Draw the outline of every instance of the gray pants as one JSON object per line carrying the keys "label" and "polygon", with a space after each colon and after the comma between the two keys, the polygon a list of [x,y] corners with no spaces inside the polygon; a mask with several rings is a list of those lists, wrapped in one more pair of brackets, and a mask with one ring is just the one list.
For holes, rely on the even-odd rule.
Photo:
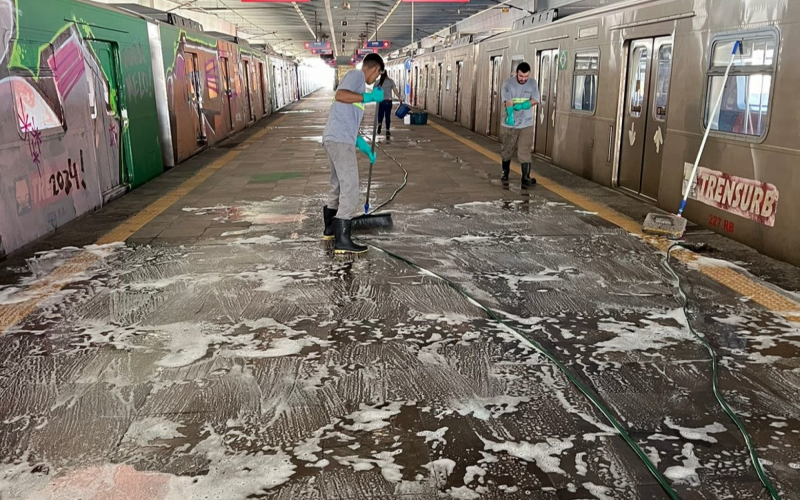
{"label": "gray pants", "polygon": [[504,161],[508,161],[512,160],[515,152],[517,153],[520,163],[532,163],[531,152],[533,145],[533,127],[528,127],[520,129],[515,129],[506,127],[502,127],[501,141],[501,156]]}
{"label": "gray pants", "polygon": [[359,179],[355,145],[332,142],[324,142],[323,146],[331,163],[331,189],[327,204],[328,208],[338,210],[336,218],[348,220],[361,213],[359,209]]}

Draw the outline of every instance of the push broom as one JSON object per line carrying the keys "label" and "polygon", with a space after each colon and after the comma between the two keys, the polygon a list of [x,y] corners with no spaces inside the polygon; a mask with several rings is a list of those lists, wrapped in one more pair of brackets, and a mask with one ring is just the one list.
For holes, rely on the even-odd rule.
{"label": "push broom", "polygon": [[734,44],[733,51],[724,76],[722,87],[718,96],[703,137],[693,168],[689,181],[686,186],[677,215],[653,213],[648,214],[643,226],[643,233],[665,236],[671,239],[678,239],[682,237],[686,229],[687,221],[682,215],[687,203],[688,197],[695,179],[701,157],[708,139],[711,128],[710,120],[719,112],[730,72],[738,51],[741,55],[742,42],[738,40]]}
{"label": "push broom", "polygon": [[[390,227],[393,225],[391,212],[370,212],[370,202],[371,186],[374,163],[372,160],[370,163],[368,178],[368,184],[364,209],[364,214],[357,216],[352,219],[352,229],[364,229],[386,227]],[[378,121],[379,116],[376,104],[371,147],[374,155],[375,149]]]}

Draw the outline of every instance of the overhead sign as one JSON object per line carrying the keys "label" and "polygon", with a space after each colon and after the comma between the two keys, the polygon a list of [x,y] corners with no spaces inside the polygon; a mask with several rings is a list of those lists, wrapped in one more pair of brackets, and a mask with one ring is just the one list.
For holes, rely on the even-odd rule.
{"label": "overhead sign", "polygon": [[304,44],[304,48],[308,50],[309,49],[330,49],[330,42],[305,42]]}
{"label": "overhead sign", "polygon": [[332,50],[330,49],[312,49],[311,51],[312,55],[332,55]]}
{"label": "overhead sign", "polygon": [[390,41],[386,40],[382,41],[377,40],[373,41],[366,41],[364,44],[364,48],[381,49],[386,49],[390,48]]}
{"label": "overhead sign", "polygon": [[248,3],[291,3],[295,2],[299,3],[304,2],[309,2],[312,0],[241,0],[241,2]]}
{"label": "overhead sign", "polygon": [[402,2],[407,3],[468,3],[470,0],[401,0]]}
{"label": "overhead sign", "polygon": [[[770,227],[774,226],[779,196],[779,191],[773,184],[735,176],[699,166],[696,183],[691,194],[693,199],[738,216],[750,219]],[[685,170],[691,171],[693,165],[686,163]],[[688,182],[688,176],[684,182]]]}
{"label": "overhead sign", "polygon": [[372,54],[377,52],[377,50],[373,49],[365,48],[363,48],[358,50],[358,54],[362,56]]}

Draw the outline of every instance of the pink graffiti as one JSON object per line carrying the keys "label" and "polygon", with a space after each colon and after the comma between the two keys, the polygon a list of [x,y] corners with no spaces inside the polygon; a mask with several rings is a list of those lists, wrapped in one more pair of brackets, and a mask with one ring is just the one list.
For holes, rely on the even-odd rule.
{"label": "pink graffiti", "polygon": [[116,123],[112,121],[110,124],[109,128],[110,144],[111,147],[116,147],[118,138]]}
{"label": "pink graffiti", "polygon": [[[41,133],[35,125],[35,117],[27,115],[27,112],[23,112],[22,115],[18,115],[20,125],[23,135],[23,139],[27,142],[32,161],[39,169],[41,162],[41,146],[42,142]],[[19,109],[25,109],[21,99],[20,98],[20,105]]]}
{"label": "pink graffiti", "polygon": [[86,69],[84,62],[83,50],[79,41],[74,36],[71,37],[55,51],[54,55],[48,58],[48,64],[53,71],[57,87],[62,97],[66,99],[74,88],[79,82],[85,73]]}

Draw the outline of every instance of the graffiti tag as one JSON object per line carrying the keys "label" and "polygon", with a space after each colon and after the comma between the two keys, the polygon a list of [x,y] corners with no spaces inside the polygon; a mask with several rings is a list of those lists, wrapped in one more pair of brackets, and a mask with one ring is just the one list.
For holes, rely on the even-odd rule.
{"label": "graffiti tag", "polygon": [[49,182],[52,192],[52,196],[56,197],[62,192],[69,196],[73,189],[86,189],[86,185],[83,179],[84,167],[83,152],[81,149],[80,154],[80,174],[78,171],[78,164],[72,161],[72,159],[68,159],[67,169],[56,172],[50,175]]}
{"label": "graffiti tag", "polygon": [[148,60],[145,54],[144,48],[141,43],[137,43],[130,47],[123,49],[121,56],[123,68],[144,65]]}
{"label": "graffiti tag", "polygon": [[[20,127],[23,135],[23,139],[28,143],[29,151],[33,164],[39,169],[41,162],[41,143],[42,145],[41,131],[35,126],[35,118],[24,111],[22,115],[18,115]],[[20,105],[18,109],[25,109],[22,99],[20,99]]]}
{"label": "graffiti tag", "polygon": [[116,147],[118,139],[118,136],[116,124],[113,120],[109,126],[109,135],[110,147]]}
{"label": "graffiti tag", "polygon": [[129,74],[125,79],[125,84],[127,91],[127,95],[133,100],[137,100],[152,93],[154,86],[154,82],[151,74],[143,71],[140,71]]}

